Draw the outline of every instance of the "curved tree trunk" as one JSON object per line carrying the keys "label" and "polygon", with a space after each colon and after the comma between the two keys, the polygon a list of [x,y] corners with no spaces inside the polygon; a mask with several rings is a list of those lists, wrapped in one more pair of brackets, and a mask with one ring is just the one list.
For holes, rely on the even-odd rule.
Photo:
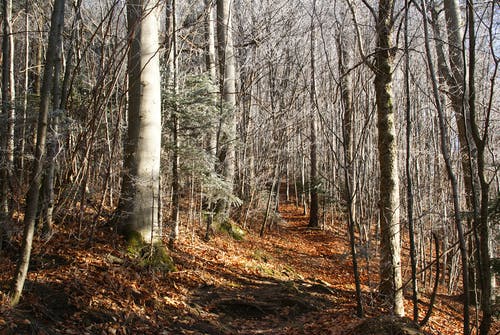
{"label": "curved tree trunk", "polygon": [[23,237],[22,241],[21,254],[17,267],[11,294],[11,304],[16,305],[19,301],[27,274],[30,258],[35,225],[36,214],[38,209],[39,191],[41,183],[41,177],[43,170],[46,143],[50,96],[51,88],[54,79],[54,67],[61,44],[61,39],[64,22],[64,12],[65,0],[56,0],[54,4],[51,20],[51,26],[47,51],[45,69],[42,83],[39,114],[38,121],[37,138],[34,161],[31,179],[31,184],[27,195]]}
{"label": "curved tree trunk", "polygon": [[[475,171],[479,180],[479,190],[480,200],[474,202],[475,207],[474,214],[474,223],[479,235],[479,265],[481,289],[481,299],[480,303],[482,312],[482,316],[479,335],[486,335],[489,333],[493,319],[492,301],[492,280],[491,257],[490,245],[491,241],[489,219],[489,195],[490,183],[487,179],[486,174],[486,166],[485,153],[487,150],[487,144],[489,140],[489,133],[491,110],[491,96],[487,107],[481,134],[477,123],[476,106],[475,72],[476,58],[476,53],[475,10],[473,1],[467,1],[468,19],[469,51],[468,101],[470,116],[468,120],[468,124],[477,153],[476,157],[470,157],[477,159],[477,165]],[[495,75],[493,75],[491,82],[491,90],[494,89]],[[496,74],[498,67],[498,59],[495,63],[494,74]]]}
{"label": "curved tree trunk", "polygon": [[454,210],[454,216],[458,234],[460,253],[462,265],[462,273],[464,300],[463,321],[463,334],[466,335],[470,334],[470,330],[469,323],[470,319],[469,314],[469,280],[467,256],[467,250],[464,236],[462,220],[460,211],[458,185],[456,176],[452,164],[450,156],[450,151],[448,146],[449,140],[448,132],[445,121],[444,111],[442,105],[442,100],[439,94],[438,85],[438,81],[436,77],[430,49],[427,22],[425,0],[422,0],[422,10],[424,22],[425,47],[427,60],[427,64],[430,76],[438,117],[440,132],[440,141],[441,151],[446,167],[448,178],[452,189]]}

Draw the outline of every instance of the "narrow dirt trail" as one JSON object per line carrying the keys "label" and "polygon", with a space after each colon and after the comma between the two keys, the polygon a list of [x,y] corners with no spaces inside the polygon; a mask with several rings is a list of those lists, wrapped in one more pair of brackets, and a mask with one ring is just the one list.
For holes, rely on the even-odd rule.
{"label": "narrow dirt trail", "polygon": [[214,242],[233,257],[232,262],[227,262],[223,265],[212,264],[212,274],[222,276],[220,281],[216,280],[201,286],[192,294],[188,304],[192,314],[197,314],[201,317],[185,329],[187,324],[180,322],[175,330],[180,333],[193,334],[342,334],[334,329],[346,329],[339,326],[339,322],[347,322],[351,318],[355,308],[353,282],[349,267],[345,237],[327,231],[307,229],[307,217],[302,215],[302,210],[292,205],[284,205],[280,208],[282,220],[262,238],[250,234],[244,241],[227,245],[221,239]]}

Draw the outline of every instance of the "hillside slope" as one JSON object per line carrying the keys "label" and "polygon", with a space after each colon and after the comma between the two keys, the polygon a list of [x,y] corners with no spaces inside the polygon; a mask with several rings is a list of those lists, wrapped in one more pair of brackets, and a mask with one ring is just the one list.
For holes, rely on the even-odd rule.
{"label": "hillside slope", "polygon": [[[97,228],[92,246],[88,246],[89,229],[79,230],[79,226],[59,228],[48,243],[37,241],[24,295],[20,305],[14,309],[9,308],[3,295],[0,318],[0,334],[225,334],[351,334],[360,321],[355,315],[355,294],[345,227],[341,226],[329,231],[307,229],[307,218],[301,215],[301,210],[291,205],[283,205],[281,209],[282,221],[262,238],[250,231],[243,241],[236,241],[224,234],[219,234],[208,242],[202,241],[200,227],[184,227],[184,233],[172,255],[178,271],[166,273],[149,268],[127,254],[122,239],[108,227],[102,226]],[[430,324],[424,330],[431,334],[458,334],[460,327],[460,303],[451,297],[440,295]],[[366,276],[366,264],[362,264],[363,296],[367,316],[376,316],[384,313],[383,304],[376,299],[375,289],[378,278]],[[15,264],[16,250],[12,247],[3,253],[0,268],[1,292],[6,293]],[[411,311],[411,304],[408,298],[407,312]],[[427,306],[422,304],[422,317]],[[371,272],[377,272],[374,262]]]}

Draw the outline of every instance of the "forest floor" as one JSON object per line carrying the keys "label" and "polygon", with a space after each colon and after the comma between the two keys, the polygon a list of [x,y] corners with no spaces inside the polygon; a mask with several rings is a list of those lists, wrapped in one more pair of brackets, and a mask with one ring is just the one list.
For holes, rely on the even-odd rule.
{"label": "forest floor", "polygon": [[[281,205],[281,221],[261,239],[256,231],[250,230],[242,241],[237,241],[224,234],[218,234],[208,242],[202,241],[202,227],[184,227],[184,233],[172,254],[177,270],[167,273],[142,266],[126,252],[124,241],[108,226],[100,225],[96,228],[92,245],[88,244],[91,228],[77,225],[58,227],[49,242],[36,241],[25,291],[20,304],[15,308],[8,307],[4,294],[8,290],[17,255],[17,246],[11,246],[1,253],[0,272],[0,289],[2,297],[0,308],[0,334],[100,334],[104,335],[153,334],[352,334],[362,320],[356,317],[355,289],[346,230],[342,224],[329,230],[312,230],[307,228],[307,217],[302,215],[302,210],[290,204]],[[439,294],[430,322],[423,328],[427,333],[449,335],[461,333],[460,301],[457,297]],[[364,306],[367,317],[382,315],[387,312],[374,292],[378,277],[367,275],[367,264],[361,262],[361,274]],[[421,319],[427,308],[427,298],[421,297],[425,301],[420,305]],[[411,300],[406,298],[406,311],[409,315],[412,309]],[[492,334],[500,330],[500,326],[495,324]],[[374,261],[370,273],[377,272]]]}

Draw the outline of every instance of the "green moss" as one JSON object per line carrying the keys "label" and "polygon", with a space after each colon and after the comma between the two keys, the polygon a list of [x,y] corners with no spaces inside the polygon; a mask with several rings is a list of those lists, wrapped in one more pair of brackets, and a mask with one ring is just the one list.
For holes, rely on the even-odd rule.
{"label": "green moss", "polygon": [[141,267],[158,270],[165,272],[176,271],[175,265],[165,246],[161,243],[151,244],[145,242],[140,233],[130,229],[122,231],[127,241],[127,252],[137,260],[137,264]]}
{"label": "green moss", "polygon": [[168,253],[166,248],[162,244],[146,245],[142,250],[142,254],[140,258],[139,265],[142,267],[158,270],[165,272],[177,271],[173,260]]}
{"label": "green moss", "polygon": [[272,266],[265,264],[259,264],[261,265],[257,265],[256,269],[258,270],[260,274],[265,275],[271,277],[275,277],[276,275],[276,273]]}
{"label": "green moss", "polygon": [[142,250],[146,245],[142,237],[138,232],[131,230],[129,230],[125,235],[127,242],[127,252],[135,257],[140,256]]}
{"label": "green moss", "polygon": [[252,257],[253,259],[267,263],[268,262],[270,258],[268,254],[264,251],[260,249],[257,249],[253,252]]}
{"label": "green moss", "polygon": [[217,220],[215,227],[216,231],[226,233],[234,239],[238,241],[240,241],[244,239],[245,233],[235,222],[230,219],[220,219],[222,220]]}

